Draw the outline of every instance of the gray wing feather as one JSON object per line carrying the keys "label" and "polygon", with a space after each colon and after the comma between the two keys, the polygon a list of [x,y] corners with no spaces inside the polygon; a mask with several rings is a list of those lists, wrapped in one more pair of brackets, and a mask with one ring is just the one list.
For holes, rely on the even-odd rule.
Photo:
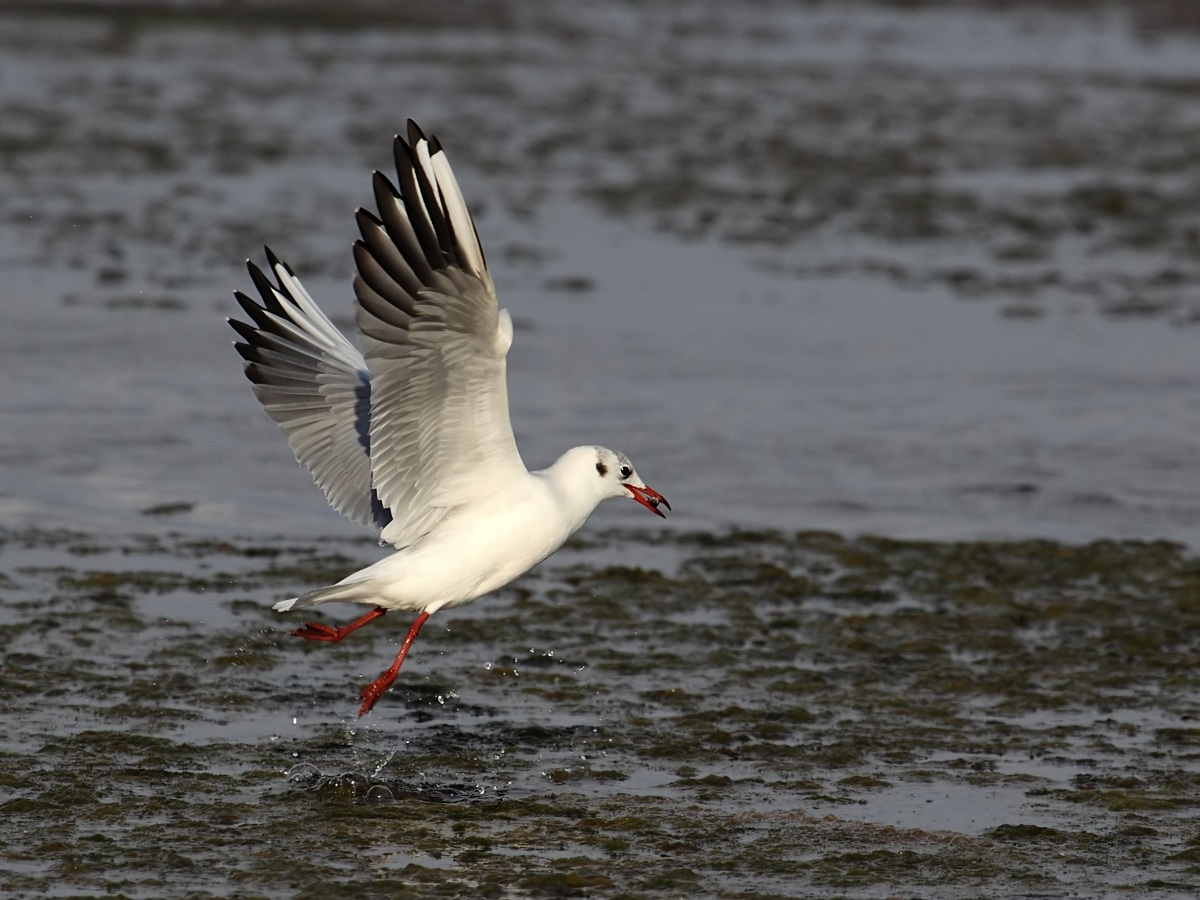
{"label": "gray wing feather", "polygon": [[261,299],[259,303],[239,291],[234,296],[252,324],[230,319],[230,324],[243,340],[234,345],[245,361],[245,371],[257,398],[283,431],[299,462],[307,468],[333,508],[358,523],[384,528],[391,518],[372,490],[369,452],[370,376],[362,356],[320,310],[295,277],[268,249],[267,254],[275,284],[253,262],[246,263]]}

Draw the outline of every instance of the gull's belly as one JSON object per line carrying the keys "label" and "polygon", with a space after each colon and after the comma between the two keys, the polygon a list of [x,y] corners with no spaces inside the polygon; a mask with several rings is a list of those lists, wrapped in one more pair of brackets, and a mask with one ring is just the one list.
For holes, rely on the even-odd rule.
{"label": "gull's belly", "polygon": [[434,610],[459,605],[504,586],[540,562],[560,547],[579,525],[551,514],[540,497],[534,496],[490,512],[478,511],[445,521],[439,528],[415,545],[400,551],[358,574],[373,583],[378,593],[379,605],[391,608]]}

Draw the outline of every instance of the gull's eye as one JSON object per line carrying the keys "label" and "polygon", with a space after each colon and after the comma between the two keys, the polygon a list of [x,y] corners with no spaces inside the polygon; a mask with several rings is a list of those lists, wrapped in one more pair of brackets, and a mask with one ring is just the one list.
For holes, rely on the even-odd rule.
{"label": "gull's eye", "polygon": [[632,473],[631,467],[627,465],[622,465],[619,470],[619,475],[622,480],[629,478]]}

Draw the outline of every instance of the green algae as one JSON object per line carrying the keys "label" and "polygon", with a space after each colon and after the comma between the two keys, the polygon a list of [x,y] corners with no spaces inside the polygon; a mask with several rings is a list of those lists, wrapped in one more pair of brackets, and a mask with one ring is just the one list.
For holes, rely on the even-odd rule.
{"label": "green algae", "polygon": [[35,892],[50,884],[130,896],[505,896],[632,896],[696,892],[717,896],[786,896],[801,884],[814,891],[856,892],[903,884],[913,894],[1014,896],[1083,886],[1107,894],[1172,896],[1196,865],[1190,845],[1200,778],[1193,665],[1200,640],[1200,563],[1180,546],[1159,542],[910,542],[813,533],[595,534],[576,553],[652,543],[677,561],[664,572],[562,559],[513,588],[429,627],[398,683],[368,720],[354,720],[354,686],[385,665],[398,634],[381,624],[338,646],[291,642],[267,601],[362,563],[367,543],[211,542],[12,532],[1,534],[5,713],[0,810],[13,825],[0,848],[11,891]]}

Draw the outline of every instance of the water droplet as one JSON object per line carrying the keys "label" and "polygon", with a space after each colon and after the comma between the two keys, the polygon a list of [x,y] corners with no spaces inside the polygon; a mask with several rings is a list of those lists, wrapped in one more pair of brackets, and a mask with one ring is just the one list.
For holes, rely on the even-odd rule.
{"label": "water droplet", "polygon": [[395,798],[390,789],[382,785],[374,785],[365,793],[365,802],[375,804],[390,802],[394,802]]}
{"label": "water droplet", "polygon": [[398,751],[392,750],[373,771],[371,777],[376,779],[381,773],[390,763]]}
{"label": "water droplet", "polygon": [[290,768],[285,775],[287,781],[294,783],[307,783],[315,781],[321,777],[320,770],[314,765],[310,763],[300,763]]}

